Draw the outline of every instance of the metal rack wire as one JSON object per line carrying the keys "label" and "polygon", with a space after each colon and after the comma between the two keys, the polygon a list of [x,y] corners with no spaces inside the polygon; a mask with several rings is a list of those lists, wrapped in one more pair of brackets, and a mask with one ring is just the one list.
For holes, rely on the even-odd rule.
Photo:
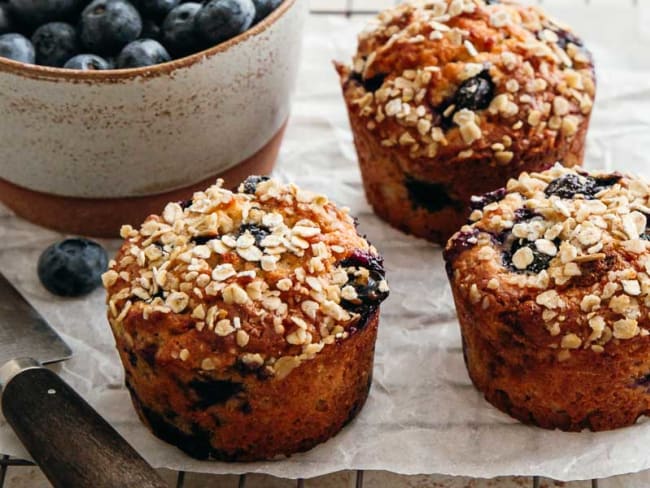
{"label": "metal rack wire", "polygon": [[[377,10],[356,6],[362,0],[341,0],[338,6],[322,8],[312,8],[310,13],[313,15],[342,15],[347,17],[377,14]],[[32,467],[36,465],[32,462],[4,455],[0,460],[0,488],[4,488],[7,472],[9,468],[27,467]],[[185,488],[186,471],[178,471],[176,478],[176,488]],[[364,488],[364,471],[359,469],[356,473],[355,488]],[[239,475],[238,488],[246,488],[247,484],[247,475]],[[542,478],[535,475],[532,479],[532,488],[540,488]],[[304,488],[305,483],[303,479],[296,479],[296,488]],[[599,484],[598,479],[593,479],[591,482],[591,488],[598,488]],[[581,1],[588,6],[592,0],[574,0],[577,2]],[[634,6],[638,6],[639,0],[629,0]],[[401,0],[392,0],[391,3],[398,4]],[[536,0],[536,3],[543,4],[545,0]],[[337,3],[327,1],[328,4]]]}

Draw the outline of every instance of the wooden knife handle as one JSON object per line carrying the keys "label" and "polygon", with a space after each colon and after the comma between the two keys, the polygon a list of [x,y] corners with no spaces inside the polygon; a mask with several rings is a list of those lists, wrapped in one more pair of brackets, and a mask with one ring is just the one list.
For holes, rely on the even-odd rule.
{"label": "wooden knife handle", "polygon": [[4,415],[26,448],[55,488],[169,488],[149,464],[84,400],[56,374],[42,367],[30,367],[19,372],[10,378],[4,386],[1,403]]}

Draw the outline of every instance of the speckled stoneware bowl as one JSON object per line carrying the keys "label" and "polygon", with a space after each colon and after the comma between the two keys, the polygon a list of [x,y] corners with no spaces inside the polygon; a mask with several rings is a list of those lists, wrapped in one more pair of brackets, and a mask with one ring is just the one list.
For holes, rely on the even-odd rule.
{"label": "speckled stoneware bowl", "polygon": [[219,176],[233,187],[250,174],[267,174],[274,166],[290,107],[290,94],[297,74],[303,25],[307,12],[307,0],[286,0],[269,17],[239,36],[208,50],[160,65],[137,69],[82,72],[29,65],[0,58],[0,199],[18,214],[37,223],[66,232],[99,236],[115,236],[123,223],[140,223],[149,213],[159,212],[167,201],[186,199],[196,190],[207,186]]}

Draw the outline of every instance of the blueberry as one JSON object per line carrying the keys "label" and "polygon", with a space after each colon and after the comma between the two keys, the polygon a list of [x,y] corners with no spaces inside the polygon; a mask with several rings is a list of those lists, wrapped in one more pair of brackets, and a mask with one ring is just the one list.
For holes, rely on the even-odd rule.
{"label": "blueberry", "polygon": [[257,23],[258,22],[267,16],[281,4],[283,0],[253,0],[256,11],[253,23]]}
{"label": "blueberry", "polygon": [[[343,268],[347,268],[348,276],[348,281],[344,286],[351,286],[355,289],[357,296],[354,300],[343,299],[341,305],[347,310],[364,315],[375,309],[383,301],[388,297],[389,292],[380,290],[380,283],[385,279],[385,274],[381,258],[373,255],[363,250],[356,250],[351,256],[340,263]],[[356,272],[360,267],[368,270],[368,274]]]}
{"label": "blueberry", "polygon": [[101,284],[101,275],[106,270],[108,260],[106,252],[102,246],[95,242],[82,238],[71,238],[54,244],[47,248],[40,256],[37,270],[40,281],[47,290],[56,295],[70,297],[82,296],[91,292]]}
{"label": "blueberry", "polygon": [[142,16],[154,19],[158,21],[163,20],[171,10],[180,4],[180,0],[133,0],[134,5],[139,11]]}
{"label": "blueberry", "polygon": [[143,26],[141,34],[141,38],[151,39],[161,41],[162,37],[162,30],[160,25],[154,21],[150,19],[143,19]]}
{"label": "blueberry", "polygon": [[139,39],[128,44],[119,55],[117,61],[117,67],[121,69],[149,66],[166,62],[171,60],[170,55],[160,43],[151,39]]}
{"label": "blueberry", "polygon": [[474,111],[487,108],[490,104],[494,96],[495,86],[487,70],[485,70],[477,75],[464,81],[459,87],[454,96],[452,102],[455,106],[454,112],[465,108]]}
{"label": "blueberry", "polygon": [[566,50],[568,44],[573,44],[578,47],[582,47],[583,45],[582,41],[574,34],[564,29],[560,29],[555,31],[558,38],[557,44],[561,49]]}
{"label": "blueberry", "polygon": [[575,195],[579,194],[583,195],[586,199],[592,199],[597,189],[595,179],[588,176],[585,177],[574,174],[567,174],[550,182],[545,190],[545,194],[549,197],[553,195],[559,196],[560,198],[571,199],[575,197]]}
{"label": "blueberry", "polygon": [[479,229],[473,228],[468,231],[462,231],[455,235],[449,242],[443,253],[447,275],[451,278],[453,273],[453,264],[464,251],[472,248],[478,244]]}
{"label": "blueberry", "polygon": [[201,8],[196,17],[196,28],[205,41],[212,45],[216,45],[237,35],[247,30],[252,24],[255,14],[255,7],[251,0],[210,0]]}
{"label": "blueberry", "polygon": [[263,239],[271,233],[267,227],[261,225],[253,224],[244,224],[240,226],[238,237],[248,231],[255,239],[256,244],[259,248]]}
{"label": "blueberry", "polygon": [[142,30],[142,20],[137,10],[128,2],[124,0],[94,0],[82,12],[80,23],[80,38],[85,48],[94,53],[103,54],[110,54],[119,52],[124,46],[138,38]]}
{"label": "blueberry", "polygon": [[448,190],[445,185],[439,183],[435,183],[418,180],[408,176],[404,183],[406,187],[410,200],[414,209],[421,208],[431,212],[437,212],[449,207],[464,208],[462,204],[450,195]]}
{"label": "blueberry", "polygon": [[254,175],[248,177],[240,186],[239,191],[248,194],[255,194],[258,184],[262,182],[267,181],[270,179],[268,176],[260,176]]}
{"label": "blueberry", "polygon": [[[542,253],[538,250],[534,242],[529,241],[526,239],[517,239],[513,241],[509,251],[504,254],[504,263],[513,271],[520,273],[524,272],[529,273],[538,273],[548,268],[553,256]],[[532,252],[533,256],[533,261],[525,270],[521,270],[515,267],[512,262],[512,258],[516,251],[524,247],[528,247]]]}
{"label": "blueberry", "polygon": [[86,70],[107,70],[112,68],[112,65],[105,59],[99,56],[91,54],[81,54],[73,57],[66,62],[63,67],[67,69]]}
{"label": "blueberry", "polygon": [[0,57],[3,57],[25,63],[35,63],[35,53],[33,45],[27,38],[20,34],[12,33],[0,35]]}
{"label": "blueberry", "polygon": [[200,50],[201,44],[195,25],[196,14],[201,10],[201,4],[193,2],[189,2],[180,5],[172,10],[165,19],[162,25],[162,39],[165,46],[173,53],[177,55],[186,55]]}
{"label": "blueberry", "polygon": [[474,210],[482,210],[486,206],[491,203],[497,202],[501,200],[505,197],[506,193],[506,188],[501,188],[494,191],[484,194],[480,196],[472,196],[470,202],[470,208]]}
{"label": "blueberry", "polygon": [[42,25],[37,29],[32,36],[32,42],[34,46],[36,55],[36,63],[40,65],[60,67],[69,59],[78,53],[79,49],[76,30],[72,25],[61,22],[52,22]]}
{"label": "blueberry", "polygon": [[364,79],[361,73],[356,73],[356,72],[351,75],[351,79],[356,81],[363,86],[366,91],[373,93],[377,91],[383,85],[386,75],[381,73],[369,78]]}
{"label": "blueberry", "polygon": [[0,3],[0,34],[10,33],[14,28],[12,22],[9,5],[4,3]]}
{"label": "blueberry", "polygon": [[9,0],[12,12],[18,20],[27,25],[34,26],[38,26],[51,21],[67,20],[75,11],[79,7],[80,0]]}

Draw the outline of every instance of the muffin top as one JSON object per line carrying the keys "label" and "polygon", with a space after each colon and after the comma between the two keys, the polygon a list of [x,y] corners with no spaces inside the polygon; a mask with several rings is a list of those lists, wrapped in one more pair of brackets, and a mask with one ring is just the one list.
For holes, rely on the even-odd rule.
{"label": "muffin top", "polygon": [[505,1],[501,2],[478,0],[414,0],[382,12],[359,37],[358,50],[350,68],[339,66],[348,100],[367,121],[367,128],[377,133],[383,146],[400,148],[413,159],[440,157],[464,159],[481,155],[494,164],[505,165],[520,161],[519,155],[541,147],[554,147],[576,135],[582,125],[587,123],[595,92],[595,81],[591,56],[570,29],[545,15],[540,9]]}
{"label": "muffin top", "polygon": [[498,314],[499,320],[509,322],[532,343],[560,348],[560,359],[568,357],[570,350],[583,348],[601,354],[609,344],[648,335],[650,298],[650,232],[648,228],[650,186],[641,179],[623,175],[577,171],[557,165],[546,172],[523,175],[508,182],[508,187],[474,199],[473,224],[465,226],[449,241],[445,253],[448,273],[458,292],[487,315]]}
{"label": "muffin top", "polygon": [[324,348],[347,338],[361,328],[388,293],[382,262],[375,248],[357,233],[355,222],[346,209],[339,209],[325,197],[264,177],[249,177],[236,194],[221,187],[221,181],[186,202],[167,204],[161,216],[150,216],[138,230],[125,225],[120,233],[126,241],[102,278],[108,293],[109,319],[114,330],[136,349],[154,351],[156,362],[172,362],[175,366],[192,370],[221,371],[230,368],[284,377],[303,360],[311,359]]}

